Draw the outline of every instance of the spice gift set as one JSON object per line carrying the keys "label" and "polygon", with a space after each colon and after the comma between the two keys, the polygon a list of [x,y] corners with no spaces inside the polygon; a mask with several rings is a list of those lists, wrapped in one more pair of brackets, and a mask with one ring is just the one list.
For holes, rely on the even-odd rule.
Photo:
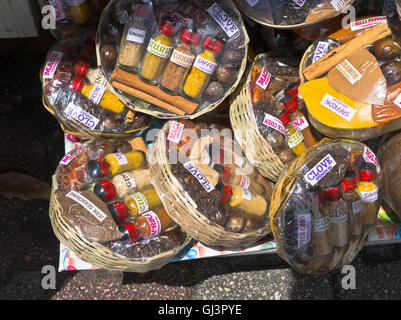
{"label": "spice gift set", "polygon": [[[206,245],[236,248],[254,243],[273,234],[279,255],[298,271],[308,274],[324,274],[351,262],[366,242],[368,233],[375,228],[381,203],[397,212],[398,195],[396,185],[399,168],[399,135],[385,136],[377,159],[370,139],[400,129],[400,70],[399,19],[387,17],[388,5],[369,1],[210,1],[112,1],[104,8],[97,30],[89,28],[57,43],[50,51],[41,72],[44,105],[58,120],[64,131],[89,139],[62,159],[54,175],[50,212],[52,226],[58,238],[81,259],[101,268],[124,271],[143,272],[163,267],[191,241],[199,241]],[[251,45],[239,9],[253,22],[282,29],[294,39],[302,38],[307,49],[300,60],[288,46],[271,52],[260,51],[257,43]],[[340,12],[352,4],[363,14],[347,29],[340,28]],[[150,116],[164,119],[153,141],[143,140],[154,119]],[[77,5],[87,1],[66,1]],[[226,120],[224,126],[219,122],[220,116]]]}

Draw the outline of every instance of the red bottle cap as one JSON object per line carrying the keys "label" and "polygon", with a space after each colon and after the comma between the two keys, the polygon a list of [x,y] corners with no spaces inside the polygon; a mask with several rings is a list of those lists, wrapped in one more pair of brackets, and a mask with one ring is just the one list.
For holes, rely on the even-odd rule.
{"label": "red bottle cap", "polygon": [[195,45],[199,44],[200,40],[201,37],[188,29],[184,29],[183,33],[181,35],[180,40],[187,43],[194,45]]}
{"label": "red bottle cap", "polygon": [[343,180],[341,182],[343,191],[352,191],[356,189],[357,187],[358,182],[358,178],[355,172],[353,171],[347,171],[345,176]]}
{"label": "red bottle cap", "polygon": [[282,102],[284,107],[286,110],[288,114],[294,113],[298,108],[299,107],[296,99],[290,96],[286,96],[283,100]]}
{"label": "red bottle cap", "polygon": [[231,171],[230,169],[225,167],[221,179],[223,184],[227,183],[231,175]]}
{"label": "red bottle cap", "polygon": [[139,233],[135,224],[131,222],[128,222],[124,224],[123,223],[122,228],[125,229],[128,234],[129,238],[129,243],[133,243],[138,242],[139,238]]}
{"label": "red bottle cap", "polygon": [[359,168],[358,172],[360,181],[368,181],[366,182],[372,181],[376,179],[376,166],[372,163],[368,163],[364,162]]}
{"label": "red bottle cap", "polygon": [[319,205],[323,202],[324,198],[324,194],[321,191],[320,187],[316,186],[311,188],[308,193],[308,197],[311,202],[316,199]]}
{"label": "red bottle cap", "polygon": [[299,84],[299,83],[295,85],[293,86],[295,87],[293,87],[286,92],[287,95],[290,95],[294,97],[294,98],[298,98]]}
{"label": "red bottle cap", "polygon": [[123,201],[117,201],[108,205],[108,208],[112,216],[116,223],[119,223],[126,220],[130,217],[128,208]]}
{"label": "red bottle cap", "polygon": [[161,22],[159,26],[159,32],[163,34],[168,37],[171,37],[173,34],[173,24],[170,22],[165,20]]}
{"label": "red bottle cap", "polygon": [[340,192],[340,185],[334,187],[332,187],[324,191],[324,198],[328,201],[336,201],[340,200],[341,197]]}
{"label": "red bottle cap", "polygon": [[224,185],[224,187],[221,197],[221,202],[224,203],[228,202],[230,200],[233,193],[232,190],[232,188],[226,185]]}
{"label": "red bottle cap", "polygon": [[76,92],[80,92],[82,90],[84,83],[84,79],[82,77],[76,76],[73,80],[71,84],[72,89],[76,91]]}
{"label": "red bottle cap", "polygon": [[285,111],[283,111],[279,116],[279,118],[283,124],[284,126],[288,124],[290,122],[290,118],[287,112]]}
{"label": "red bottle cap", "polygon": [[148,6],[140,3],[136,5],[136,7],[135,9],[133,4],[133,12],[131,14],[133,15],[134,13],[136,17],[139,17],[144,18],[148,16]]}
{"label": "red bottle cap", "polygon": [[216,53],[216,54],[220,53],[221,50],[223,45],[222,43],[207,36],[203,46],[206,49],[208,49]]}
{"label": "red bottle cap", "polygon": [[106,177],[107,176],[109,172],[110,164],[103,158],[98,158],[94,160],[90,160],[87,165],[87,171],[90,176],[95,179],[102,177]]}
{"label": "red bottle cap", "polygon": [[104,201],[108,201],[116,197],[116,189],[114,185],[111,181],[105,180],[104,181],[98,182],[94,187],[94,193],[100,198]]}
{"label": "red bottle cap", "polygon": [[80,61],[76,64],[75,69],[75,76],[83,78],[86,74],[87,73],[90,66],[90,64],[88,62],[84,61]]}

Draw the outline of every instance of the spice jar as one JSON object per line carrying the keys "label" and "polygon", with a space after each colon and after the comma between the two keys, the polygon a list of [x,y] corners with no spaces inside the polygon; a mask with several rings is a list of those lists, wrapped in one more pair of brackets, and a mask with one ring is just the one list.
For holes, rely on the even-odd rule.
{"label": "spice jar", "polygon": [[136,7],[133,3],[130,19],[125,25],[120,45],[119,55],[117,63],[118,66],[131,72],[137,72],[142,54],[147,31],[147,23],[149,10],[147,4],[137,4]]}
{"label": "spice jar", "polygon": [[173,93],[177,93],[189,69],[192,65],[194,61],[195,57],[193,52],[194,48],[198,44],[200,40],[200,36],[196,34],[188,29],[184,29],[184,30],[180,38],[181,42],[174,50],[171,56],[170,60],[165,69],[160,83],[160,86],[164,89]]}
{"label": "spice jar", "polygon": [[155,212],[151,211],[145,213],[137,218],[135,222],[129,221],[121,226],[121,231],[124,235],[121,240],[121,241],[130,243],[129,244],[148,239],[155,237],[174,226],[174,222],[168,215],[165,209],[161,208]]}
{"label": "spice jar", "polygon": [[75,24],[84,24],[88,22],[91,17],[91,13],[88,1],[86,0],[66,0],[66,2],[70,9],[72,20]]}
{"label": "spice jar", "polygon": [[199,99],[204,89],[209,82],[216,69],[217,65],[216,61],[216,57],[220,52],[223,44],[220,42],[207,36],[203,46],[205,50],[201,54],[197,56],[190,72],[185,82],[182,90],[184,94],[191,98],[195,99]]}
{"label": "spice jar", "polygon": [[362,209],[361,198],[359,194],[356,190],[358,182],[358,177],[354,171],[347,171],[344,178],[341,183],[342,185],[342,199],[346,202],[349,222],[350,234],[352,236],[360,236],[362,233],[363,224],[362,223]]}
{"label": "spice jar", "polygon": [[362,203],[362,208],[363,224],[368,227],[376,224],[377,220],[377,214],[379,210],[380,206],[378,188],[374,181],[375,181],[376,177],[376,168],[374,164],[370,163],[363,163],[359,168],[358,172],[360,181],[357,190],[360,195]]}
{"label": "spice jar", "polygon": [[159,28],[159,33],[152,37],[147,48],[147,51],[143,59],[142,64],[140,75],[140,78],[146,82],[153,84],[157,84],[158,81],[171,54],[172,50],[172,42],[171,38],[173,35],[173,24],[170,22],[165,20],[160,23]]}
{"label": "spice jar", "polygon": [[304,138],[302,134],[290,121],[290,117],[286,111],[284,111],[279,117],[279,118],[286,129],[288,133],[288,141],[287,141],[289,148],[293,151],[296,156],[298,156],[307,150],[305,145],[303,141],[305,139]]}
{"label": "spice jar", "polygon": [[122,153],[115,153],[109,154],[103,158],[99,158],[89,161],[87,165],[87,171],[90,176],[95,179],[100,177],[113,176],[120,173],[141,168],[145,165],[146,159],[145,153],[141,151],[133,151],[124,154]]}
{"label": "spice jar", "polygon": [[261,196],[257,194],[252,195],[250,191],[246,189],[236,186],[232,188],[229,186],[225,185],[224,190],[221,197],[221,202],[226,203],[230,206],[238,209],[250,215],[263,216],[268,208],[267,205],[267,201]]}
{"label": "spice jar", "polygon": [[345,201],[341,198],[341,194],[340,185],[337,185],[324,191],[324,196],[325,200],[324,207],[330,218],[331,228],[331,234],[333,245],[340,248],[347,246],[349,241],[348,232],[348,214],[347,205]]}

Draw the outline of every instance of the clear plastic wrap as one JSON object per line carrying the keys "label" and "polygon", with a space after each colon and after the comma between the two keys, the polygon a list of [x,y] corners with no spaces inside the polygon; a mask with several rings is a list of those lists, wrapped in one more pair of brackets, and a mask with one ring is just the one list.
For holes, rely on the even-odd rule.
{"label": "clear plastic wrap", "polygon": [[179,117],[194,118],[217,107],[236,86],[245,68],[246,62],[248,37],[241,16],[231,1],[174,1],[119,1],[113,0],[106,8],[99,26],[98,60],[106,74],[109,82],[116,90],[122,100],[137,110],[162,118],[175,118]]}
{"label": "clear plastic wrap", "polygon": [[322,40],[318,40],[306,52],[301,62],[300,75],[303,82],[300,87],[300,95],[308,111],[310,120],[313,125],[320,133],[333,138],[348,138],[358,140],[365,140],[377,137],[400,128],[401,122],[400,102],[401,60],[401,48],[395,35],[390,28],[386,17],[374,17],[357,20],[351,28],[352,32],[336,33],[330,36],[346,42],[339,47],[334,39],[330,41],[335,45],[328,45],[327,38],[324,48],[326,53],[313,63],[311,57],[315,52]]}
{"label": "clear plastic wrap", "polygon": [[377,222],[377,215],[380,208],[381,170],[375,155],[367,146],[359,142],[350,140],[334,140],[324,139],[315,147],[292,163],[281,176],[276,184],[273,194],[269,216],[272,224],[272,230],[278,245],[278,254],[300,272],[308,274],[323,274],[349,263],[353,260],[365,242],[367,235],[375,226]]}
{"label": "clear plastic wrap", "polygon": [[109,138],[120,135],[131,135],[147,127],[152,121],[148,115],[134,112],[127,108],[112,91],[100,69],[96,67],[95,42],[95,30],[90,28],[68,39],[56,43],[47,55],[41,76],[45,106],[53,113],[65,131],[74,130],[73,133],[99,136],[103,134]]}
{"label": "clear plastic wrap", "polygon": [[327,19],[332,18],[340,14],[342,10],[347,9],[355,1],[351,0],[328,1],[330,0],[272,0],[235,0],[235,2],[238,7],[245,15],[259,23],[269,26],[278,28],[283,27],[292,28],[306,26]]}
{"label": "clear plastic wrap", "polygon": [[55,174],[56,190],[55,197],[61,208],[61,216],[69,226],[76,230],[79,235],[89,241],[102,244],[117,254],[134,259],[146,259],[159,254],[179,248],[188,240],[186,236],[167,214],[157,194],[150,181],[150,174],[147,165],[145,151],[136,149],[138,142],[136,138],[132,140],[118,140],[114,141],[98,139],[89,142],[80,146],[66,155],[60,162]]}

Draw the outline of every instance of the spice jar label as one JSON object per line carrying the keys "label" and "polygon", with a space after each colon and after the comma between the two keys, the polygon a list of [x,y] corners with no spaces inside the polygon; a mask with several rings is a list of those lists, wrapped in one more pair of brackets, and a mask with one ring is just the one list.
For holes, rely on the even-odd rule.
{"label": "spice jar label", "polygon": [[151,39],[148,46],[147,50],[151,53],[155,55],[164,59],[168,59],[170,56],[173,48],[169,46],[166,46],[162,44]]}
{"label": "spice jar label", "polygon": [[291,0],[298,5],[300,6],[298,7],[302,7],[307,0]]}
{"label": "spice jar label", "polygon": [[122,153],[117,152],[117,153],[112,154],[116,159],[118,163],[120,166],[125,165],[129,164],[128,163],[128,160],[126,156]]}
{"label": "spice jar label", "polygon": [[205,190],[209,193],[213,190],[214,190],[214,187],[206,177],[200,170],[200,169],[193,165],[194,164],[190,161],[189,161],[185,163],[184,166],[199,182]]}
{"label": "spice jar label", "polygon": [[50,56],[44,68],[43,78],[46,79],[52,79],[59,64],[63,56],[63,53],[61,52],[53,51]]}
{"label": "spice jar label", "polygon": [[106,220],[107,215],[85,197],[79,194],[79,193],[75,191],[71,191],[65,196],[73,200],[79,204],[83,207],[89,212],[100,222],[102,222],[105,218]]}
{"label": "spice jar label", "polygon": [[311,226],[311,214],[307,213],[305,214],[298,214],[298,249],[304,246],[310,242]]}
{"label": "spice jar label", "polygon": [[259,0],[247,0],[247,1],[249,5],[249,6],[254,7],[258,2],[259,4]]}
{"label": "spice jar label", "polygon": [[250,201],[251,201],[252,197],[251,193],[248,189],[242,188],[241,187],[242,193],[242,198],[247,200]]}
{"label": "spice jar label", "polygon": [[301,131],[307,128],[308,126],[309,128],[309,125],[305,117],[302,117],[293,122],[292,123],[297,129]]}
{"label": "spice jar label", "polygon": [[136,186],[136,182],[134,177],[131,173],[127,172],[126,172],[121,175],[127,189],[135,188]]}
{"label": "spice jar label", "polygon": [[94,84],[98,84],[104,87],[106,87],[107,83],[107,81],[103,73],[101,68],[98,68],[96,71],[95,75]]}
{"label": "spice jar label", "polygon": [[141,44],[144,43],[146,34],[146,30],[139,29],[132,27],[130,27],[127,33],[127,40],[133,42]]}
{"label": "spice jar label", "polygon": [[170,61],[176,64],[185,68],[187,68],[191,67],[194,61],[195,57],[191,55],[188,55],[180,51],[176,50],[174,50],[171,57]]}
{"label": "spice jar label", "polygon": [[323,41],[319,41],[314,53],[313,60],[312,58],[313,63],[315,62],[327,54],[329,47],[329,42]]}
{"label": "spice jar label", "polygon": [[330,223],[335,224],[342,223],[347,221],[348,217],[347,213],[344,214],[336,216],[330,216]]}
{"label": "spice jar label", "polygon": [[144,213],[145,212],[149,210],[149,204],[146,198],[143,194],[138,192],[129,196],[136,202],[138,209],[138,214]]}
{"label": "spice jar label", "polygon": [[267,113],[265,113],[265,117],[263,121],[263,124],[278,131],[286,136],[287,136],[287,131],[281,121],[273,116]]}
{"label": "spice jar label", "polygon": [[265,91],[270,82],[271,78],[271,73],[267,70],[264,68],[263,68],[260,75],[255,83],[259,86]]}
{"label": "spice jar label", "polygon": [[179,23],[185,28],[191,28],[193,24],[193,20],[189,18],[186,18],[181,15],[178,13],[174,13],[168,16],[175,21]]}
{"label": "spice jar label", "polygon": [[152,238],[160,234],[161,232],[162,227],[161,222],[159,218],[153,211],[151,211],[144,213],[142,216],[146,218],[146,219],[149,223],[150,227],[150,233],[149,238]]}
{"label": "spice jar label", "polygon": [[213,75],[214,72],[217,66],[217,64],[206,59],[198,55],[196,58],[196,59],[193,66],[198,69],[208,74]]}
{"label": "spice jar label", "polygon": [[99,121],[97,118],[84,111],[84,110],[70,102],[64,111],[64,114],[68,117],[76,120],[92,130],[98,125]]}
{"label": "spice jar label", "polygon": [[239,187],[246,189],[248,189],[250,185],[250,177],[245,175],[242,175],[241,178],[239,185]]}
{"label": "spice jar label", "polygon": [[336,166],[336,162],[330,154],[326,156],[321,160],[308,172],[304,175],[305,180],[312,186],[313,186],[317,183],[330,171]]}
{"label": "spice jar label", "polygon": [[377,16],[379,17],[374,17],[352,22],[350,24],[351,31],[355,31],[360,30],[367,28],[372,27],[378,24],[379,23],[387,23],[387,18],[384,16]]}
{"label": "spice jar label", "polygon": [[167,139],[172,142],[177,144],[180,142],[183,132],[184,128],[184,124],[174,121],[172,121],[169,133]]}
{"label": "spice jar label", "polygon": [[358,201],[352,202],[352,210],[353,214],[357,214],[361,212],[362,210],[362,203],[359,199]]}
{"label": "spice jar label", "polygon": [[50,5],[54,8],[55,12],[56,21],[59,21],[65,19],[66,17],[62,2],[59,0],[48,0],[49,5]]}
{"label": "spice jar label", "polygon": [[313,228],[313,232],[317,233],[322,232],[324,232],[330,229],[330,220],[328,216],[325,217],[313,219],[313,224],[312,222]]}
{"label": "spice jar label", "polygon": [[348,4],[349,0],[333,0],[330,2],[332,6],[337,10],[335,11],[340,11]]}
{"label": "spice jar label", "polygon": [[60,162],[60,164],[64,165],[68,165],[74,158],[81,154],[84,147],[82,144],[74,153],[66,155]]}
{"label": "spice jar label", "polygon": [[363,202],[373,202],[378,200],[378,189],[375,190],[366,192],[365,191],[361,191],[360,193],[362,203]]}
{"label": "spice jar label", "polygon": [[230,38],[239,32],[239,29],[226,13],[224,11],[217,3],[215,3],[210,7],[209,7],[207,11],[218,24],[222,27],[225,32]]}
{"label": "spice jar label", "polygon": [[295,147],[302,142],[304,138],[302,134],[298,129],[293,135],[289,136],[288,141],[288,145],[291,149]]}
{"label": "spice jar label", "polygon": [[365,161],[371,163],[375,164],[377,172],[380,173],[381,168],[376,156],[370,149],[369,147],[365,146],[364,148],[363,157]]}
{"label": "spice jar label", "polygon": [[104,95],[106,88],[103,86],[99,84],[94,84],[94,86],[92,90],[90,91],[89,95],[89,99],[96,104],[99,104]]}
{"label": "spice jar label", "polygon": [[351,121],[354,116],[356,112],[356,110],[337,99],[329,94],[325,94],[325,95],[320,104],[338,115],[349,122]]}
{"label": "spice jar label", "polygon": [[336,66],[337,70],[339,70],[342,74],[352,85],[362,78],[362,74],[346,59],[344,59],[341,63]]}

